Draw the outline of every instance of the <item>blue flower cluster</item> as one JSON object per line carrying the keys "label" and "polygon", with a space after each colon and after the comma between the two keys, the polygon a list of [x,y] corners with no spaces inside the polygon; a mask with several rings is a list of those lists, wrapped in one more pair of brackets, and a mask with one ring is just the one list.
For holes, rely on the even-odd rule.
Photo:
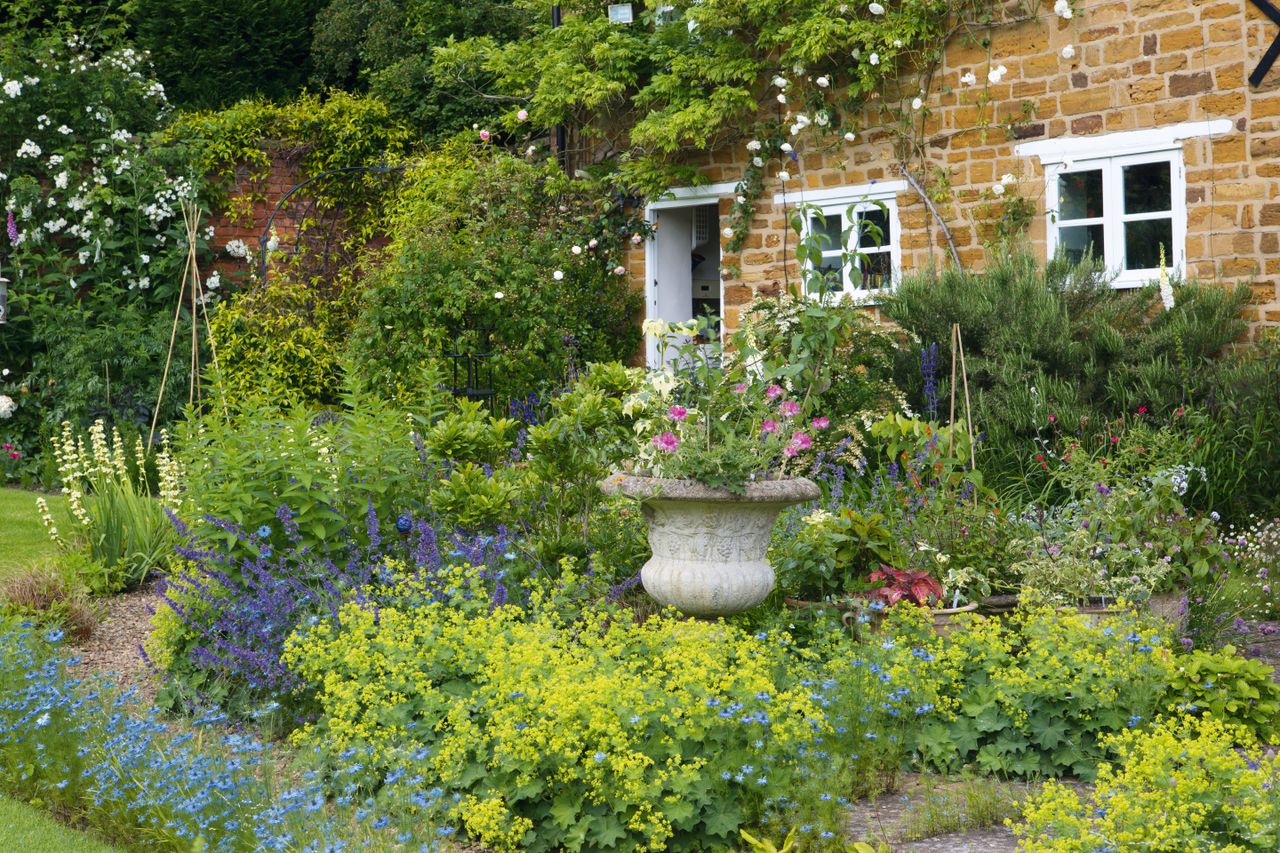
{"label": "blue flower cluster", "polygon": [[[283,787],[272,785],[273,769],[286,766],[277,749],[253,737],[214,725],[225,721],[224,714],[209,714],[178,727],[158,721],[155,709],[144,714],[129,694],[116,694],[66,676],[63,661],[48,644],[60,640],[60,631],[37,636],[29,625],[0,625],[0,788],[25,800],[38,798],[95,826],[104,834],[154,849],[250,851],[263,850],[319,851],[395,848],[436,851],[457,829],[437,820],[447,799],[441,788],[429,788],[424,778],[402,771],[388,774],[376,796],[361,796],[369,788],[355,779],[363,767],[354,749],[343,755],[343,769],[329,777],[314,771],[301,774],[299,785]],[[406,755],[405,759],[420,762],[426,754]]]}

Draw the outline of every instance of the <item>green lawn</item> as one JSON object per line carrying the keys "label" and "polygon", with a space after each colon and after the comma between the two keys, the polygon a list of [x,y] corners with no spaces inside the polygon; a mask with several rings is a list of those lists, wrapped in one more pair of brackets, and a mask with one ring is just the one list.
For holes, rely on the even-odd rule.
{"label": "green lawn", "polygon": [[118,849],[102,842],[90,835],[64,827],[45,814],[25,804],[0,796],[0,836],[5,850],[26,853],[112,853]]}
{"label": "green lawn", "polygon": [[[7,577],[23,567],[56,554],[56,548],[48,536],[35,505],[37,493],[25,490],[4,488],[0,490],[0,578]],[[46,495],[50,507],[59,523],[66,525],[63,519],[65,497]]]}

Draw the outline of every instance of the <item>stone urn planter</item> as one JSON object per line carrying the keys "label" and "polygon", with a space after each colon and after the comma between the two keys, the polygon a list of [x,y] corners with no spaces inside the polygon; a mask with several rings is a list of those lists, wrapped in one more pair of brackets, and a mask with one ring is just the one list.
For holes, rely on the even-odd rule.
{"label": "stone urn planter", "polygon": [[804,477],[747,483],[745,496],[713,488],[696,481],[654,478],[617,474],[600,483],[605,493],[626,495],[639,501],[648,525],[648,539],[653,555],[641,570],[641,581],[647,593],[661,604],[673,606],[685,614],[695,616],[725,616],[747,610],[763,601],[774,588],[775,576],[766,556],[774,521],[785,506],[821,497],[817,485]]}

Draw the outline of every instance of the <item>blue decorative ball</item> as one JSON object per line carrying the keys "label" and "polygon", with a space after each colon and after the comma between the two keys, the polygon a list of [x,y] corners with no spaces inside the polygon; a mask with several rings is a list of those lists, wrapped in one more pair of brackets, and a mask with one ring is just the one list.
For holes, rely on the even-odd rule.
{"label": "blue decorative ball", "polygon": [[408,533],[412,528],[412,519],[407,515],[400,515],[396,521],[396,529],[401,533]]}

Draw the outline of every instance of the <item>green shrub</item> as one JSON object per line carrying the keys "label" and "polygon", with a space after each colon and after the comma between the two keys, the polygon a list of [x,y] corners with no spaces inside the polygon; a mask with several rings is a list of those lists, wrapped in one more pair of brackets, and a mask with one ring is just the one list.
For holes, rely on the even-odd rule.
{"label": "green shrub", "polygon": [[[1242,335],[1249,289],[1184,284],[1175,288],[1176,306],[1163,311],[1155,287],[1113,291],[1097,263],[1072,264],[1060,258],[1043,265],[1026,250],[996,258],[984,273],[968,273],[948,268],[907,278],[883,309],[920,343],[899,357],[897,380],[912,392],[915,405],[924,404],[918,347],[949,340],[952,323],[961,325],[976,428],[984,435],[978,451],[992,487],[1025,499],[1043,483],[1035,457],[1040,448],[1036,440],[1052,422],[1067,433],[1078,433],[1086,447],[1120,418],[1132,417],[1141,407],[1153,416],[1168,417],[1180,408],[1194,408],[1209,401],[1211,385],[1198,377],[1216,373],[1213,360]],[[1236,463],[1220,453],[1221,469],[1207,472],[1228,482],[1248,482],[1257,475],[1236,476]],[[947,378],[939,377],[939,396],[949,395]],[[949,373],[949,360],[944,353],[942,374]]]}
{"label": "green shrub", "polygon": [[263,285],[220,307],[211,320],[211,333],[218,361],[219,394],[231,405],[256,398],[294,400],[307,404],[334,405],[340,401],[343,381],[345,340],[353,318],[354,287],[336,288],[327,294],[285,275],[276,275]]}
{"label": "green shrub", "polygon": [[474,123],[492,121],[505,106],[502,102],[483,98],[475,88],[448,75],[438,75],[433,68],[433,49],[451,39],[487,36],[500,42],[512,39],[524,31],[530,13],[514,4],[492,0],[463,4],[433,0],[333,0],[317,15],[312,46],[314,78],[319,84],[351,90],[366,90],[389,105],[393,113],[430,142],[472,127]]}
{"label": "green shrub", "polygon": [[131,19],[138,47],[149,52],[159,77],[174,102],[189,107],[217,107],[255,96],[283,99],[298,93],[308,79],[310,67],[311,26],[325,0],[227,0],[213,5],[192,0],[135,0]]}
{"label": "green shrub", "polygon": [[424,157],[408,174],[390,219],[391,240],[382,263],[372,272],[360,319],[351,340],[351,351],[370,388],[394,392],[401,378],[424,361],[445,365],[451,386],[470,385],[464,364],[443,357],[446,352],[488,353],[475,380],[496,390],[500,402],[562,386],[572,365],[631,359],[641,340],[635,317],[641,298],[616,270],[622,262],[624,241],[642,226],[619,210],[614,200],[594,193],[585,182],[569,181],[553,163],[531,163],[496,150],[475,150],[461,139]]}
{"label": "green shrub", "polygon": [[1195,720],[1170,720],[1149,731],[1126,732],[1111,739],[1107,745],[1116,760],[1102,764],[1091,796],[1084,797],[1074,788],[1051,783],[1027,804],[1024,822],[1015,828],[1026,853],[1069,853],[1105,849],[1165,851],[1274,851],[1280,843],[1280,762],[1247,741],[1245,749],[1235,749],[1243,732],[1211,716]]}

